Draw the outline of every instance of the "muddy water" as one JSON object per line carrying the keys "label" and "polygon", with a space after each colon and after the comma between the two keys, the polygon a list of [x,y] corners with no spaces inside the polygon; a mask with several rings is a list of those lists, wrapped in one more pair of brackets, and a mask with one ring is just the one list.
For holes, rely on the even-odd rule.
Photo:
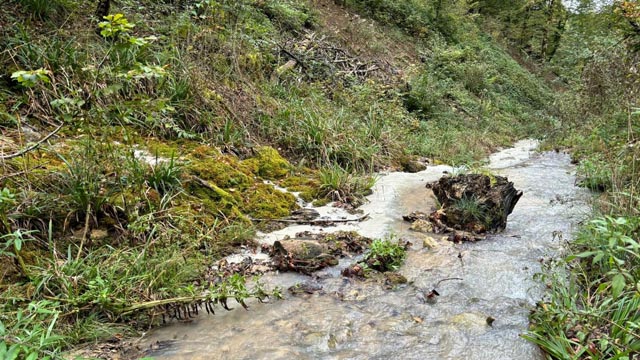
{"label": "muddy water", "polygon": [[[286,300],[265,304],[253,303],[249,310],[218,311],[215,316],[202,316],[190,323],[173,323],[148,335],[141,346],[156,348],[147,355],[160,359],[489,359],[542,359],[538,348],[518,336],[527,329],[529,309],[541,298],[543,289],[532,278],[540,269],[539,259],[556,255],[577,224],[586,214],[585,193],[575,187],[568,156],[556,153],[534,154],[536,142],[523,140],[513,148],[491,155],[489,167],[496,172],[507,176],[524,194],[510,217],[506,231],[480,242],[455,245],[438,238],[424,246],[424,235],[409,231],[408,225],[400,220],[402,215],[414,210],[429,210],[434,204],[425,187],[426,183],[437,179],[451,168],[435,166],[416,174],[394,173],[381,176],[368,203],[362,208],[371,218],[364,222],[323,229],[312,227],[313,231],[357,230],[364,236],[381,237],[391,233],[414,242],[407,261],[400,271],[410,283],[390,290],[377,281],[362,282],[341,277],[338,270],[354,260],[342,261],[338,267],[320,272],[314,278],[293,274],[270,274],[263,277],[264,282],[285,287],[305,280],[322,285],[323,291],[312,295],[292,296],[285,292]],[[295,226],[262,237],[263,242],[272,242],[288,234],[309,230],[309,226]],[[322,208],[322,214],[336,218],[353,216],[331,208]],[[425,295],[435,289],[441,295],[431,299]]]}

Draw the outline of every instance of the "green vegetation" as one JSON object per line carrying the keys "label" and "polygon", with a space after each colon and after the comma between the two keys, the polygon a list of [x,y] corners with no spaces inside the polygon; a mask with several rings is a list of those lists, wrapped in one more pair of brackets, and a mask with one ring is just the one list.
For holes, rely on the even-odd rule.
{"label": "green vegetation", "polygon": [[460,214],[460,223],[465,224],[476,222],[483,224],[490,224],[492,220],[487,218],[489,215],[486,209],[476,198],[472,197],[463,197],[453,203],[451,207],[454,212]]}
{"label": "green vegetation", "polygon": [[367,267],[381,272],[394,271],[398,269],[403,264],[406,257],[406,248],[396,241],[392,241],[391,239],[376,239],[371,244],[369,249],[364,257],[364,263]]}
{"label": "green vegetation", "polygon": [[632,359],[640,347],[638,324],[639,289],[638,256],[639,223],[638,164],[639,149],[636,145],[639,120],[638,107],[640,100],[637,90],[640,83],[640,77],[637,72],[640,11],[640,3],[633,1],[620,1],[596,11],[591,2],[583,1],[573,14],[569,15],[562,41],[549,65],[556,71],[567,90],[557,96],[556,103],[558,107],[557,128],[547,142],[550,146],[570,148],[578,166],[579,184],[599,193],[594,202],[595,217],[581,228],[574,242],[569,244],[567,258],[549,264],[542,278],[549,286],[548,298],[541,302],[531,316],[532,326],[526,337],[542,347],[554,359]]}
{"label": "green vegetation", "polygon": [[[244,277],[235,276],[210,284],[210,263],[244,245],[252,245],[255,228],[251,218],[284,218],[298,207],[295,196],[272,187],[272,183],[298,193],[305,202],[339,201],[357,206],[374,185],[376,171],[400,168],[414,157],[427,156],[437,162],[477,165],[490,151],[524,137],[546,137],[548,146],[572,148],[584,185],[604,192],[597,206],[603,217],[586,228],[574,246],[577,257],[568,263],[582,270],[560,277],[550,296],[556,301],[536,312],[530,337],[556,358],[566,355],[568,343],[587,348],[595,335],[578,336],[574,325],[558,319],[574,310],[601,309],[580,317],[598,332],[598,355],[577,355],[606,357],[627,351],[638,334],[625,311],[636,305],[634,257],[620,257],[635,250],[638,198],[637,154],[638,108],[638,4],[623,0],[595,12],[590,1],[580,1],[577,10],[567,11],[560,1],[346,0],[341,7],[329,0],[262,0],[116,1],[104,18],[96,20],[93,7],[80,0],[7,0],[0,3],[0,221],[0,290],[0,357],[52,358],[76,344],[104,340],[114,334],[130,334],[186,307],[217,302],[226,308],[226,298],[265,297],[265,289],[247,289]],[[386,242],[372,244],[370,259],[398,266],[401,251]],[[584,297],[562,302],[564,282]],[[470,198],[459,204],[473,217],[480,213]],[[597,321],[611,314],[609,327]],[[581,241],[589,236],[607,241]]]}

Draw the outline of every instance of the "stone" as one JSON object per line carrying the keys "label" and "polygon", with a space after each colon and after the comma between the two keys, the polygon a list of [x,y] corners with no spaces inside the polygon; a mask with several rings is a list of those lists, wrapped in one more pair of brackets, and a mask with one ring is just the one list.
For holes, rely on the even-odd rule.
{"label": "stone", "polygon": [[411,225],[409,229],[413,231],[425,233],[429,233],[433,232],[433,224],[427,220],[419,219],[414,221]]}
{"label": "stone", "polygon": [[425,236],[423,240],[423,248],[432,249],[437,248],[439,245],[437,241],[437,240],[432,237],[428,236]]}

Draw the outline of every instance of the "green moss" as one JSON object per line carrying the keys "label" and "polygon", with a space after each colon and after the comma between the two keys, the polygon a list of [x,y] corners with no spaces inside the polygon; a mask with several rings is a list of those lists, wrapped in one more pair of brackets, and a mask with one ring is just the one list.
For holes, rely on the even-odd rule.
{"label": "green moss", "polygon": [[282,157],[278,152],[278,151],[271,147],[265,146],[257,149],[257,153],[255,157],[250,159],[244,160],[242,163],[262,178],[270,180],[275,180],[283,178],[289,173],[292,168],[289,162]]}
{"label": "green moss", "polygon": [[323,198],[321,199],[317,199],[313,201],[313,206],[320,207],[320,206],[324,206],[331,202],[331,199],[327,198]]}
{"label": "green moss", "polygon": [[244,189],[248,188],[253,183],[253,179],[246,173],[241,170],[246,170],[239,167],[238,161],[231,157],[221,155],[207,159],[193,160],[186,168],[188,172],[203,179],[214,183],[219,187],[227,189],[233,188]]}
{"label": "green moss", "polygon": [[310,202],[317,198],[318,196],[320,184],[318,180],[306,177],[298,176],[293,176],[287,178],[280,182],[280,186],[284,187],[288,190],[294,192],[298,192],[300,198],[306,202]]}
{"label": "green moss", "polygon": [[265,219],[269,219],[282,218],[290,215],[292,210],[298,209],[295,198],[292,194],[282,192],[277,190],[272,186],[265,184],[256,184],[254,187],[245,192],[243,201],[242,210],[254,218]]}
{"label": "green moss", "polygon": [[238,208],[238,203],[240,202],[240,198],[238,194],[234,192],[229,192],[222,189],[214,184],[210,183],[204,184],[195,180],[188,180],[185,185],[185,189],[188,194],[198,199],[200,203],[198,206],[198,210],[216,215],[221,214],[227,217],[238,218],[243,217]]}
{"label": "green moss", "polygon": [[154,156],[158,156],[167,158],[176,157],[184,153],[189,152],[191,143],[187,141],[162,141],[154,139],[146,139],[147,148],[150,154]]}

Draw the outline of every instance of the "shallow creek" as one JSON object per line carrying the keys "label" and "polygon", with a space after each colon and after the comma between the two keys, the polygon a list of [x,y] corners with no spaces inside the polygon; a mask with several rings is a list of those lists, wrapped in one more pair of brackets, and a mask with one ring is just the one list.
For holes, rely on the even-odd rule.
{"label": "shallow creek", "polygon": [[[505,232],[475,243],[452,244],[435,235],[436,243],[423,247],[424,235],[410,231],[401,216],[415,210],[430,211],[435,204],[424,184],[436,180],[451,168],[444,166],[432,166],[420,173],[393,173],[381,175],[368,202],[361,209],[371,217],[365,221],[324,228],[299,225],[261,236],[261,241],[269,243],[304,230],[320,231],[355,230],[364,236],[379,238],[392,234],[413,243],[406,262],[400,271],[410,282],[390,290],[375,281],[364,282],[342,277],[339,270],[355,260],[346,258],[336,267],[318,272],[314,278],[292,273],[267,274],[261,279],[265,284],[281,286],[286,299],[266,304],[252,302],[247,312],[237,305],[233,311],[218,310],[215,316],[202,315],[188,323],[173,322],[148,334],[140,346],[156,348],[146,354],[157,359],[489,359],[542,359],[542,354],[536,347],[518,336],[527,329],[529,311],[542,296],[544,288],[532,278],[540,269],[540,260],[557,255],[577,224],[589,212],[585,202],[587,194],[574,186],[574,177],[568,156],[560,153],[535,153],[536,141],[520,141],[512,148],[491,155],[489,168],[496,173],[507,176],[524,194],[511,215]],[[312,295],[293,296],[283,290],[294,284],[310,280],[322,286],[322,291]],[[334,208],[320,208],[321,214],[334,218],[355,217]],[[435,288],[440,295],[433,300],[426,299],[426,294]]]}

